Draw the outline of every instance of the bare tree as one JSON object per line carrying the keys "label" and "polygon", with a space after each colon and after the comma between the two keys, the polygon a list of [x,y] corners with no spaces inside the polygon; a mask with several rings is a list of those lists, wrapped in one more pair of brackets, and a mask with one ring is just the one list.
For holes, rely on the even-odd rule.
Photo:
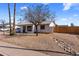
{"label": "bare tree", "polygon": [[7,27],[5,25],[6,21],[2,19],[1,20],[2,28],[3,28]]}
{"label": "bare tree", "polygon": [[73,22],[72,24],[71,22],[71,26],[74,26]]}
{"label": "bare tree", "polygon": [[10,31],[10,35],[12,35],[12,33],[11,30],[12,32],[11,27],[11,18],[10,7],[10,3],[8,3],[8,9],[9,19]]}
{"label": "bare tree", "polygon": [[19,23],[21,23],[23,21],[20,17],[20,19],[18,19]]}
{"label": "bare tree", "polygon": [[3,34],[4,34],[6,26],[6,21],[2,19],[0,20],[1,22],[2,28]]}
{"label": "bare tree", "polygon": [[41,5],[37,5],[34,9],[34,6],[32,10],[32,8],[28,8],[28,12],[26,11],[25,15],[25,19],[26,19],[34,25],[35,25],[36,30],[35,34],[36,32],[36,36],[38,36],[38,25],[39,25],[44,21],[46,21],[46,19],[49,19],[51,15],[49,10],[46,5],[40,4]]}

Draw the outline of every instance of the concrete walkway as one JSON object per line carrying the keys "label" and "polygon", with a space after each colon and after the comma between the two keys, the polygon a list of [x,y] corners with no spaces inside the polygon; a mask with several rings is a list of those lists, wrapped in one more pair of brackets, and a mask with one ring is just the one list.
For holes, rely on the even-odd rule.
{"label": "concrete walkway", "polygon": [[[32,50],[24,50],[24,49],[19,49],[19,48],[23,48],[24,47],[16,46],[16,45],[9,44],[10,43],[2,42],[2,41],[0,41],[0,54],[4,55],[4,56],[46,56],[47,55],[36,51],[32,51]],[[13,47],[15,47],[14,49]],[[12,48],[11,48],[12,47]],[[17,48],[17,49],[16,49]]]}

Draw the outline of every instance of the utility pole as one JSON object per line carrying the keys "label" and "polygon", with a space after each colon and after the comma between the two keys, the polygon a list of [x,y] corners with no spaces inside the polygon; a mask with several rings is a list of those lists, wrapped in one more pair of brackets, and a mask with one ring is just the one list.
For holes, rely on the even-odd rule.
{"label": "utility pole", "polygon": [[8,9],[9,19],[10,31],[10,36],[12,34],[11,31],[11,19],[10,8],[10,4],[8,2]]}
{"label": "utility pole", "polygon": [[14,13],[13,24],[13,36],[15,33],[15,22],[16,10],[16,3],[14,3]]}

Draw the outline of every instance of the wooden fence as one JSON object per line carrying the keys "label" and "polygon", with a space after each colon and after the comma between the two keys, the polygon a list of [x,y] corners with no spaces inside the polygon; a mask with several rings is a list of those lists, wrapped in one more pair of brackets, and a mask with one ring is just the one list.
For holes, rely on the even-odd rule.
{"label": "wooden fence", "polygon": [[74,26],[70,27],[66,26],[57,26],[54,28],[54,32],[61,33],[70,33],[79,34],[79,26]]}

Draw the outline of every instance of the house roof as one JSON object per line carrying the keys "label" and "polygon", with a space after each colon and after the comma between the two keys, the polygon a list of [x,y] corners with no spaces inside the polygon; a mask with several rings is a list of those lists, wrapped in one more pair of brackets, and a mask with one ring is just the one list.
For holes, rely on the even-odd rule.
{"label": "house roof", "polygon": [[[18,25],[31,25],[33,23],[26,21],[24,21],[17,24]],[[40,24],[50,24],[52,22],[48,21],[45,21]]]}
{"label": "house roof", "polygon": [[21,22],[16,25],[29,25],[33,23],[28,22]]}

